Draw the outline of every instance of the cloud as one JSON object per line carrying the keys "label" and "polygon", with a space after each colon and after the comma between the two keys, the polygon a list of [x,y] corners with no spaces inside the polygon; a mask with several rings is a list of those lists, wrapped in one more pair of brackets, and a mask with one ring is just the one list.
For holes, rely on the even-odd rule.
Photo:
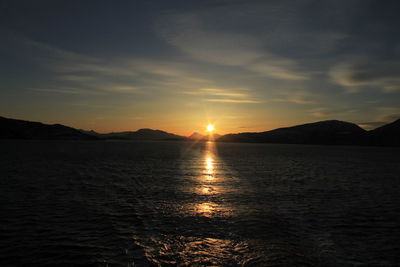
{"label": "cloud", "polygon": [[91,90],[87,90],[78,88],[60,88],[54,87],[56,88],[29,88],[30,90],[39,92],[52,93],[68,94],[75,95],[98,95],[105,94],[102,92],[95,91]]}
{"label": "cloud", "polygon": [[247,4],[250,2],[259,2],[259,0],[205,0],[200,2],[202,6],[207,7],[223,7],[223,8],[236,5],[240,5]]}
{"label": "cloud", "polygon": [[372,130],[381,126],[385,125],[386,123],[387,122],[376,121],[372,121],[370,122],[365,122],[357,123],[357,125],[366,130]]}
{"label": "cloud", "polygon": [[270,56],[268,60],[268,58],[262,62],[251,64],[245,68],[258,73],[272,78],[284,80],[305,80],[309,79],[310,73],[299,71],[294,70],[296,67],[296,63],[292,60],[275,57]]}
{"label": "cloud", "polygon": [[63,49],[57,47],[43,42],[41,42],[13,33],[14,38],[19,44],[23,44],[23,46],[30,51],[35,50],[39,52],[39,56],[41,56],[40,60],[46,61],[53,60],[65,60],[81,62],[82,61],[94,63],[99,63],[98,59],[77,53]]}
{"label": "cloud", "polygon": [[[241,98],[250,96],[248,95],[250,94],[241,92],[240,91],[245,90],[241,88],[239,89],[227,89],[207,88],[202,88],[196,91],[188,91],[183,93],[193,95],[216,96],[220,96],[233,97],[237,97]],[[239,90],[239,91],[240,92],[236,91]]]}
{"label": "cloud", "polygon": [[125,85],[111,84],[113,85],[105,86],[104,90],[106,91],[117,92],[125,92],[123,93],[131,92],[135,92],[139,89],[138,88],[134,86]]}
{"label": "cloud", "polygon": [[137,93],[146,93],[152,91],[165,91],[168,89],[170,93],[187,89],[193,89],[200,86],[205,86],[209,85],[210,81],[198,75],[200,72],[187,63],[175,61],[167,61],[139,58],[126,58],[122,59],[118,58],[107,60],[99,58],[90,57],[58,48],[48,44],[20,37],[17,41],[22,42],[30,49],[34,50],[35,60],[50,73],[54,75],[53,79],[49,79],[47,83],[33,90],[40,92],[48,92],[68,94],[103,94],[112,93],[116,94]]}
{"label": "cloud", "polygon": [[314,117],[324,117],[332,115],[332,113],[325,111],[316,111],[309,113]]}
{"label": "cloud", "polygon": [[79,82],[86,81],[90,81],[96,79],[92,76],[74,75],[63,75],[56,77],[61,80],[68,81]]}
{"label": "cloud", "polygon": [[392,107],[389,106],[385,107],[377,107],[376,109],[379,115],[378,115],[376,119],[377,121],[390,122],[396,120],[400,118],[400,107]]}
{"label": "cloud", "polygon": [[183,93],[190,95],[203,96],[203,100],[208,102],[231,103],[246,103],[250,104],[261,103],[262,101],[256,99],[250,95],[250,91],[245,88],[224,89],[216,88],[201,88],[194,91],[187,91]]}
{"label": "cloud", "polygon": [[240,66],[251,62],[261,57],[263,53],[260,50],[262,44],[255,38],[244,34],[238,33],[221,32],[204,30],[198,18],[193,14],[176,14],[164,17],[164,21],[160,21],[157,25],[156,30],[163,40],[189,55],[198,60],[222,65],[233,66]]}
{"label": "cloud", "polygon": [[307,105],[308,104],[315,104],[315,99],[314,101],[315,96],[310,92],[304,91],[292,91],[294,92],[280,93],[280,97],[272,98],[271,101],[276,102],[283,102],[299,104]]}
{"label": "cloud", "polygon": [[388,122],[392,122],[396,120],[400,119],[400,112],[397,112],[397,113],[385,115],[379,118],[383,121],[386,122],[390,123]]}
{"label": "cloud", "polygon": [[219,98],[211,99],[207,98],[203,100],[209,102],[231,103],[246,103],[251,104],[262,103],[261,101],[250,99],[229,99],[223,98],[217,99]]}
{"label": "cloud", "polygon": [[393,107],[387,106],[389,107],[379,107],[375,108],[375,109],[378,114],[373,120],[366,122],[364,122],[358,123],[359,126],[369,130],[379,127],[392,122],[396,120],[400,119],[400,107]]}
{"label": "cloud", "polygon": [[374,61],[366,59],[355,59],[342,63],[341,63],[333,67],[330,72],[330,76],[333,81],[345,87],[350,92],[359,91],[361,88],[374,86],[379,88],[384,92],[393,92],[400,91],[400,61],[382,61],[376,60]]}
{"label": "cloud", "polygon": [[400,85],[393,85],[389,86],[385,86],[383,87],[383,91],[388,92],[396,92],[400,91]]}
{"label": "cloud", "polygon": [[47,83],[41,85],[36,88],[28,88],[28,89],[39,92],[79,95],[100,95],[109,92],[132,92],[134,88],[129,82],[131,79],[126,79],[123,77],[132,77],[136,74],[123,64],[111,64],[102,59],[91,57],[59,48],[49,44],[33,40],[17,34],[12,34],[15,44],[19,46],[22,52],[30,50],[29,58],[33,60],[46,70],[48,74],[52,74],[54,76],[48,79]]}
{"label": "cloud", "polygon": [[109,105],[99,104],[84,102],[73,102],[68,104],[75,107],[81,107],[95,109],[99,109],[106,110],[104,109],[112,110],[119,109],[121,108],[114,105]]}
{"label": "cloud", "polygon": [[300,70],[300,66],[294,60],[283,57],[266,50],[265,44],[261,39],[249,34],[224,31],[206,30],[200,20],[193,14],[176,14],[173,16],[164,17],[165,21],[161,22],[157,24],[157,30],[162,39],[185,54],[190,56],[198,61],[231,67],[240,67],[247,71],[263,76],[281,80],[308,80],[311,74],[310,72]]}

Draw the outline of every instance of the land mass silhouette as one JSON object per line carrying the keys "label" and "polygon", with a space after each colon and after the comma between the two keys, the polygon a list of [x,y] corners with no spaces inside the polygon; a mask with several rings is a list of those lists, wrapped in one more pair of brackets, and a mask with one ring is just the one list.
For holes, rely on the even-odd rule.
{"label": "land mass silhouette", "polygon": [[366,136],[363,141],[367,142],[371,145],[377,145],[396,146],[400,146],[400,119],[397,120],[393,122],[377,128],[368,132],[367,132]]}
{"label": "land mass silhouette", "polygon": [[266,143],[299,144],[315,144],[338,145],[356,145],[379,146],[400,146],[400,118],[396,121],[369,131],[363,129],[356,124],[342,121],[334,120],[323,121],[298,125],[290,127],[280,128],[274,130],[262,132],[252,132],[233,134],[228,134],[221,137],[216,141],[223,142]]}
{"label": "land mass silhouette", "polygon": [[197,132],[195,132],[186,138],[189,139],[191,141],[206,141],[210,140],[210,137],[213,140],[215,140],[221,137],[221,135],[214,133],[207,135],[203,135]]}
{"label": "land mass silhouette", "polygon": [[34,122],[22,120],[12,119],[0,117],[0,139],[31,139],[54,140],[94,140],[98,139],[97,137],[90,135],[85,134],[76,129],[59,124],[55,124],[51,125],[38,122]]}
{"label": "land mass silhouette", "polygon": [[247,142],[270,143],[282,143],[295,144],[299,143],[308,144],[336,144],[351,143],[355,141],[355,137],[360,136],[367,131],[352,123],[334,120],[330,120],[328,121],[323,121],[298,125],[290,127],[280,128],[274,130],[262,132],[251,132],[225,135],[218,139],[218,141],[229,142]]}
{"label": "land mass silhouette", "polygon": [[[265,143],[298,144],[352,145],[389,146],[400,146],[400,119],[393,122],[369,131],[365,130],[353,123],[335,120],[330,120],[304,124],[290,127],[279,128],[274,130],[261,132],[250,132],[231,134],[227,134],[222,136],[214,135],[215,140],[219,142]],[[140,129],[136,131],[117,132],[101,134],[94,131],[79,130],[59,124],[52,125],[35,122],[0,117],[0,139],[31,139],[54,140],[101,140],[106,139],[129,140],[150,140],[203,141],[208,140],[207,135],[203,135],[195,133],[188,137],[178,135],[159,130],[147,129]]]}
{"label": "land mass silhouette", "polygon": [[89,131],[79,130],[82,132],[89,135],[92,135],[101,139],[136,140],[170,140],[179,141],[186,140],[186,137],[170,133],[160,130],[156,130],[144,128],[145,129],[140,129],[136,131],[115,132],[103,134],[92,131],[94,130]]}

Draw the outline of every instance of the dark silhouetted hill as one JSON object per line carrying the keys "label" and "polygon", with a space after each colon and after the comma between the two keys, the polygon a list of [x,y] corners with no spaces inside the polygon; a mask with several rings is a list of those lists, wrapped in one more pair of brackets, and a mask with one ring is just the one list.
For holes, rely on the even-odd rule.
{"label": "dark silhouetted hill", "polygon": [[334,120],[330,120],[328,121],[323,121],[294,126],[292,127],[281,128],[269,131],[257,133],[247,133],[231,134],[225,135],[219,138],[218,141],[227,142],[248,142],[271,143],[303,144],[354,144],[366,131],[355,124],[347,122]]}
{"label": "dark silhouetted hill", "polygon": [[104,139],[108,139],[131,140],[175,140],[179,141],[186,140],[186,137],[174,134],[159,130],[147,129],[141,129],[137,131],[117,132],[104,134],[100,134],[93,131],[90,131],[90,133],[100,138]]}
{"label": "dark silhouetted hill", "polygon": [[217,134],[203,135],[199,133],[195,132],[186,138],[189,140],[194,141],[204,141],[215,140],[221,137],[221,135]]}
{"label": "dark silhouetted hill", "polygon": [[201,134],[197,132],[192,133],[189,137],[188,135],[188,138],[189,140],[196,141],[202,141],[206,139],[206,136]]}
{"label": "dark silhouetted hill", "polygon": [[368,145],[372,145],[393,146],[400,146],[400,119],[397,120],[393,122],[377,128],[368,132],[366,136],[367,136],[366,140]]}
{"label": "dark silhouetted hill", "polygon": [[[400,146],[400,119],[370,131],[366,131],[355,124],[347,122],[334,120],[316,122],[262,132],[230,134],[222,136],[215,134],[214,139],[221,142],[239,142],[262,143],[310,144],[353,145]],[[35,122],[0,117],[0,139],[20,139],[65,140],[89,140],[108,139],[131,140],[177,140],[181,141],[185,140],[204,141],[209,140],[209,136],[195,133],[188,137],[178,135],[159,130],[145,129],[141,129],[137,131],[132,131],[101,134],[92,130],[90,131],[79,130],[59,124],[52,125]]]}
{"label": "dark silhouetted hill", "polygon": [[0,139],[30,139],[53,140],[93,140],[97,139],[96,137],[82,133],[76,129],[59,124],[50,125],[38,122],[34,122],[21,120],[12,119],[0,117]]}

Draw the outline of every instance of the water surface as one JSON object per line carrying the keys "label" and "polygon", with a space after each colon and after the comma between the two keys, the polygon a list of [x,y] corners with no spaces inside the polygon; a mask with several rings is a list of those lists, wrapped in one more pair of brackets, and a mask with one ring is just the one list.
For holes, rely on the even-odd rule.
{"label": "water surface", "polygon": [[0,170],[0,266],[252,266],[398,266],[400,262],[400,160],[398,148],[250,144],[227,144],[176,142],[117,142],[19,141],[1,141]]}

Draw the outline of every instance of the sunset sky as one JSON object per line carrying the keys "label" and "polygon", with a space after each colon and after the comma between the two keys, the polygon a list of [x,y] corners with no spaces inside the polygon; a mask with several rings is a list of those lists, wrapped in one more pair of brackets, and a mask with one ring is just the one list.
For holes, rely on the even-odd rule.
{"label": "sunset sky", "polygon": [[217,133],[260,131],[303,123],[332,119],[350,121],[369,129],[400,117],[400,1],[338,1],[310,1],[194,0],[126,1],[38,0],[34,1],[4,0],[0,2],[0,116],[51,123],[61,123],[73,127],[102,132],[136,130],[140,128],[160,129],[187,136],[195,131],[204,132],[207,123],[214,123]]}

